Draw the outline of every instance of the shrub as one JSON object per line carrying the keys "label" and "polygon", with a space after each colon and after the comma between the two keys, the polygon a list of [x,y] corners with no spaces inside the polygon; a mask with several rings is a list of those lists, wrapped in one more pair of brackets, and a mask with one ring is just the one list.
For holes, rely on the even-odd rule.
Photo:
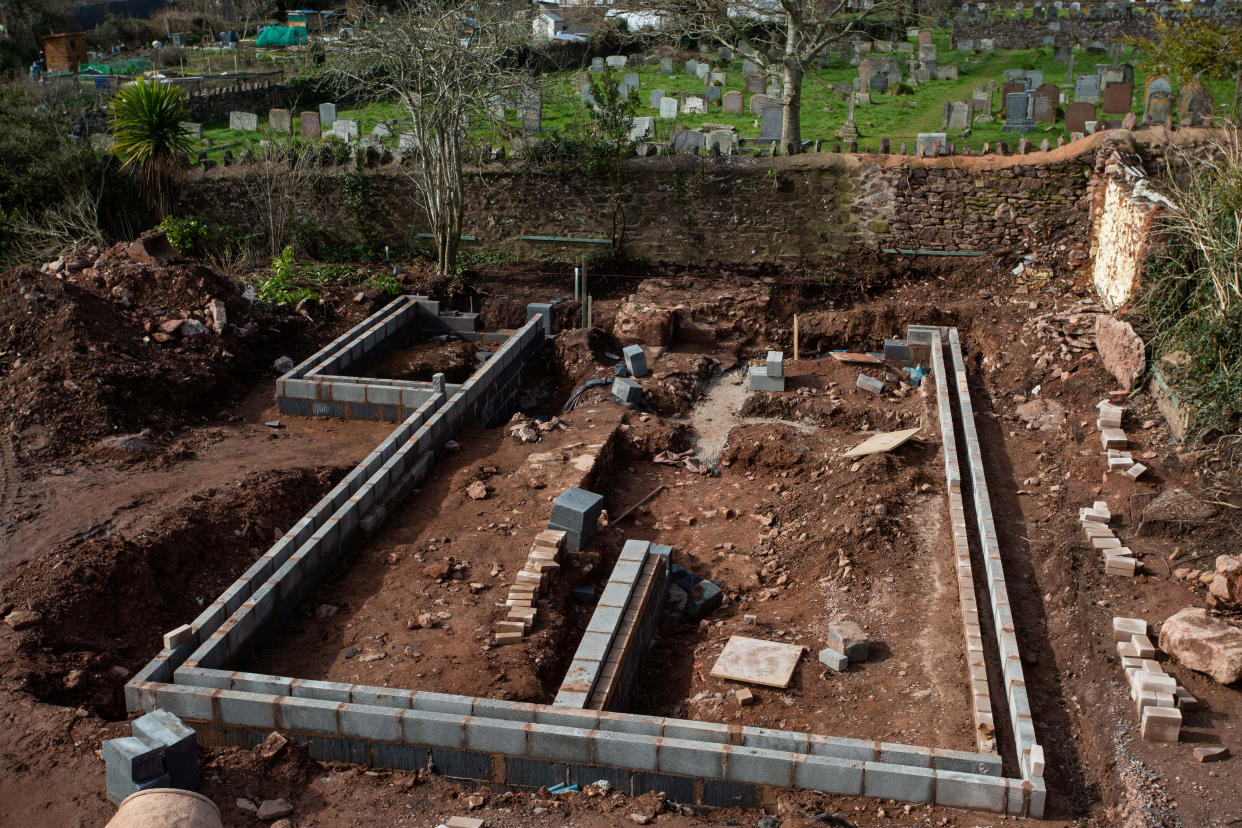
{"label": "shrub", "polygon": [[293,246],[287,246],[272,262],[270,276],[255,281],[256,300],[273,307],[293,307],[305,299],[318,299],[318,294],[314,291],[296,285],[297,268]]}

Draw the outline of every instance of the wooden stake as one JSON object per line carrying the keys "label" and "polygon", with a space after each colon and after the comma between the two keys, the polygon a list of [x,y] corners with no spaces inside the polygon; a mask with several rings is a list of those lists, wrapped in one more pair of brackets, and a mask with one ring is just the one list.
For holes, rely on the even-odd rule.
{"label": "wooden stake", "polygon": [[656,489],[628,508],[615,518],[610,520],[610,525],[617,525],[638,508],[648,501],[665,488],[665,484],[660,484]]}
{"label": "wooden stake", "polygon": [[793,323],[794,361],[799,361],[799,335],[798,314],[794,314]]}

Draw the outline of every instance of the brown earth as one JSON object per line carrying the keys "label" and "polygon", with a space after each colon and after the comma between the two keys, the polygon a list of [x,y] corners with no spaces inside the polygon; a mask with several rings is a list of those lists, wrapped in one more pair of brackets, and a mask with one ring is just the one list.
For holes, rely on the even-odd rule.
{"label": "brown earth", "polygon": [[[1108,631],[1113,615],[1137,615],[1156,623],[1184,606],[1208,604],[1205,585],[1174,572],[1210,570],[1215,552],[1232,551],[1236,495],[1219,489],[1219,461],[1181,450],[1143,395],[1130,402],[1125,426],[1148,473],[1138,481],[1107,473],[1093,406],[1112,385],[1092,351],[1068,347],[1027,322],[1035,314],[1074,309],[1089,287],[1066,276],[1036,285],[1002,282],[992,261],[902,265],[902,286],[825,293],[749,275],[721,279],[665,273],[647,282],[600,280],[594,320],[606,333],[564,333],[546,372],[554,389],[526,389],[546,415],[587,378],[610,377],[625,303],[670,320],[684,335],[649,351],[656,411],[624,411],[595,387],[538,443],[520,444],[504,430],[472,430],[376,536],[332,578],[259,659],[259,668],[370,683],[546,701],[588,613],[567,595],[572,585],[603,580],[623,537],[646,537],[673,545],[676,563],[723,582],[728,603],[699,626],[667,617],[632,706],[639,711],[968,749],[973,745],[934,410],[922,391],[876,398],[852,387],[860,369],[830,359],[792,362],[792,313],[797,310],[804,358],[835,348],[874,350],[910,323],[955,324],[961,331],[1038,737],[1048,751],[1049,825],[1224,825],[1234,818],[1242,788],[1232,762],[1200,766],[1189,755],[1195,744],[1239,745],[1242,708],[1234,689],[1168,664],[1206,710],[1189,714],[1178,746],[1142,742]],[[44,396],[6,399],[4,414],[15,438],[0,491],[0,546],[6,547],[0,601],[45,614],[32,631],[1,630],[0,823],[102,824],[114,810],[104,799],[99,743],[125,731],[116,705],[123,678],[158,649],[160,632],[186,620],[391,427],[287,418],[273,430],[270,361],[285,350],[296,360],[368,308],[334,300],[326,320],[256,319],[267,344],[162,345],[143,360],[144,319],[191,308],[154,295],[159,309],[127,309],[92,288],[21,270],[0,285],[1,382],[16,390],[16,353]],[[633,812],[670,824],[754,824],[759,810],[677,814],[657,797],[485,793],[418,776],[315,763],[291,745],[269,760],[255,751],[203,750],[205,788],[231,825],[253,824],[235,805],[237,797],[290,799],[296,825],[395,823],[429,826],[472,807],[492,825],[628,823]],[[619,526],[609,525],[556,581],[542,625],[524,644],[492,649],[487,641],[500,596],[547,515],[547,499],[579,480],[600,487],[614,516],[662,484],[667,487]],[[720,645],[733,633],[786,640],[809,647],[789,691],[757,689],[758,705],[740,709],[727,695],[737,685],[707,676]],[[784,825],[821,825],[812,816],[832,813],[854,825],[997,825],[989,815],[788,792],[764,807]],[[1145,560],[1136,579],[1106,578],[1076,525],[1075,509],[1103,497],[1122,519],[1118,532]],[[570,276],[481,284],[475,297],[483,314],[512,326],[531,299],[567,294]],[[825,674],[814,660],[829,621],[853,617],[875,641],[874,658],[842,675]],[[790,392],[730,396],[734,375],[704,383],[713,369],[735,370],[772,347],[786,349]],[[1174,485],[1227,504],[1206,524],[1138,524],[1154,494]],[[838,455],[870,432],[918,425],[924,432],[897,451],[848,463]],[[114,432],[155,428],[154,449],[134,459],[78,449]],[[719,454],[718,477],[650,462],[655,453],[697,444]],[[1063,407],[1067,419],[1044,430],[1027,426],[1017,409],[1034,398]],[[159,392],[182,376],[205,378],[217,391],[196,397]],[[70,367],[95,381],[81,397],[51,391]],[[254,368],[236,370],[212,347],[246,354]],[[237,421],[191,426],[197,414],[222,410]],[[483,501],[464,494],[476,480],[489,488]],[[35,449],[46,423],[64,424]],[[325,620],[313,613],[322,603],[337,607]],[[423,611],[435,622],[409,629]]]}

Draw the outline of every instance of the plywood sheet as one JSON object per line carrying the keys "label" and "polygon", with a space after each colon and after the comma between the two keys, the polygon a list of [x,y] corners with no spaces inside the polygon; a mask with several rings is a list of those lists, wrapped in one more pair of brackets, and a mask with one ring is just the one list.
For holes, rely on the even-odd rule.
{"label": "plywood sheet", "polygon": [[884,432],[872,435],[858,445],[844,453],[843,457],[854,457],[891,451],[907,441],[922,429],[916,428],[890,432]]}
{"label": "plywood sheet", "polygon": [[883,361],[870,354],[864,353],[830,352],[832,357],[838,361],[843,363],[860,364],[879,364]]}
{"label": "plywood sheet", "polygon": [[746,682],[776,688],[787,688],[804,649],[802,646],[762,640],[735,635],[729,640],[711,671],[713,677]]}

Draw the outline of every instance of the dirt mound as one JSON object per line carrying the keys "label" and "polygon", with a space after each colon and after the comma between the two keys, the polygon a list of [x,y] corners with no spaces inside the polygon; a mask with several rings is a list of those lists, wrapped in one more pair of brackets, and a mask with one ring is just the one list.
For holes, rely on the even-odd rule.
{"label": "dirt mound", "polygon": [[118,245],[95,257],[81,252],[47,267],[53,274],[22,266],[0,277],[0,392],[6,400],[0,419],[16,437],[16,451],[26,461],[45,453],[58,455],[107,436],[171,428],[199,415],[213,415],[240,393],[280,355],[278,342],[310,326],[302,317],[267,317],[243,299],[237,283],[198,263],[181,263],[159,268],[129,259],[126,245]]}
{"label": "dirt mound", "polygon": [[344,473],[343,467],[255,473],[228,490],[210,489],[192,494],[171,514],[155,515],[146,532],[94,539],[70,546],[21,566],[3,590],[6,603],[41,614],[41,621],[26,632],[19,646],[20,662],[9,667],[40,699],[66,705],[87,705],[112,718],[125,715],[120,689],[127,677],[153,655],[164,632],[192,619]]}
{"label": "dirt mound", "polygon": [[806,442],[794,427],[782,424],[768,424],[736,428],[730,433],[728,444],[722,454],[722,464],[732,467],[736,473],[752,469],[781,470],[796,468],[807,459],[808,449]]}

